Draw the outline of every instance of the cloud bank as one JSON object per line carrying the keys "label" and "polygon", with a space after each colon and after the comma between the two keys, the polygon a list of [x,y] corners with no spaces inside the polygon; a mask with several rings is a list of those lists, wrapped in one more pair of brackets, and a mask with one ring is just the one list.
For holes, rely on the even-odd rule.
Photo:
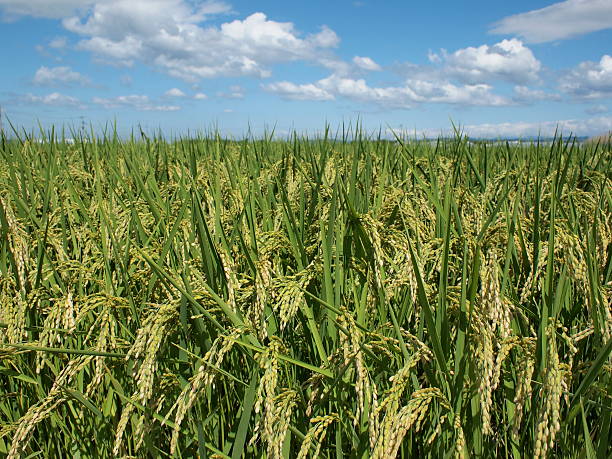
{"label": "cloud bank", "polygon": [[612,2],[608,0],[567,0],[562,2],[556,3],[544,8],[514,15],[504,18],[493,25],[490,31],[495,34],[516,35],[520,36],[530,43],[541,43],[570,38],[601,30],[612,28]]}

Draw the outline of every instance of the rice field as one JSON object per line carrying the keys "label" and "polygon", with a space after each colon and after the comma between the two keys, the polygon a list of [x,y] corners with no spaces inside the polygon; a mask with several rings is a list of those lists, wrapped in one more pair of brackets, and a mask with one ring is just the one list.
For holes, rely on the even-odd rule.
{"label": "rice field", "polygon": [[609,141],[581,145],[573,137],[519,144],[472,142],[463,135],[431,142],[399,137],[390,140],[349,128],[309,138],[295,134],[281,141],[270,135],[231,141],[213,132],[171,140],[141,133],[125,140],[112,133],[67,139],[51,131],[41,142],[24,134],[0,139],[0,455],[10,458],[39,457],[391,458],[612,457],[612,388],[612,155]]}

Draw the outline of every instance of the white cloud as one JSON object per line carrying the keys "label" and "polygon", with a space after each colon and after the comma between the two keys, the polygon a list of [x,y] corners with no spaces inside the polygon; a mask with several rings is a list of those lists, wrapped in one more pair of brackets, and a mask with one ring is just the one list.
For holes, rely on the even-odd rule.
{"label": "white cloud", "polygon": [[334,75],[346,77],[356,77],[372,71],[383,71],[382,67],[371,58],[363,56],[354,56],[352,60],[347,62],[331,54],[329,55],[323,55],[318,57],[317,64],[318,64],[327,69]]}
{"label": "white cloud", "polygon": [[177,88],[172,88],[165,92],[164,96],[166,97],[173,98],[182,98],[186,96],[186,94],[181,90]]}
{"label": "white cloud", "polygon": [[222,1],[164,0],[59,0],[67,5],[56,12],[46,7],[52,0],[34,0],[41,9],[22,6],[20,0],[1,0],[5,5],[5,12],[11,6],[13,13],[59,17],[63,17],[62,23],[65,29],[81,37],[75,44],[76,49],[90,52],[97,62],[118,67],[131,67],[138,61],[172,76],[193,83],[203,79],[224,76],[247,76],[259,78],[269,77],[274,64],[301,61],[322,66],[337,74],[361,73],[365,70],[378,70],[379,66],[370,58],[357,56],[353,62],[344,62],[332,52],[340,41],[336,33],[325,25],[313,33],[300,33],[292,23],[274,21],[261,12],[255,12],[247,17],[218,24],[206,23],[213,15],[231,13],[231,7]]}
{"label": "white cloud", "polygon": [[354,79],[331,75],[331,76],[321,80],[317,84],[331,94],[335,94],[350,99],[361,102],[377,104],[392,107],[407,107],[412,105],[418,97],[410,87],[372,87],[368,85],[364,79]]}
{"label": "white cloud", "polygon": [[463,85],[456,85],[447,81],[434,81],[414,79],[407,79],[403,85],[398,86],[376,87],[369,86],[364,79],[353,79],[332,74],[328,77],[312,83],[298,85],[287,81],[283,81],[265,85],[263,89],[278,94],[285,99],[304,100],[331,100],[337,97],[343,97],[358,102],[375,104],[388,108],[409,108],[421,103],[440,103],[466,105],[493,106],[511,105],[512,101],[492,93],[492,87],[485,84]]}
{"label": "white cloud", "polygon": [[132,36],[128,36],[118,42],[101,37],[93,37],[88,40],[83,40],[78,43],[77,48],[93,52],[99,59],[102,62],[119,67],[129,67],[133,66],[134,62],[141,54],[143,50],[141,41]]}
{"label": "white cloud", "polygon": [[196,7],[194,3],[183,0],[107,0],[96,3],[88,14],[64,19],[63,24],[66,29],[82,36],[77,48],[92,52],[96,57],[118,65],[131,65],[138,60],[176,77],[193,82],[201,79],[222,76],[242,76],[269,77],[271,64],[301,60],[315,63],[330,58],[329,50],[338,45],[339,39],[331,29],[323,26],[319,32],[304,36],[296,31],[292,23],[269,20],[264,13],[255,13],[243,19],[224,23],[219,26],[200,24],[211,15],[230,11],[229,6],[221,2],[208,2]]}
{"label": "white cloud", "polygon": [[120,96],[113,98],[103,98],[95,97],[92,99],[94,103],[104,106],[106,108],[115,108],[121,106],[138,106],[146,104],[149,104],[149,100],[148,96],[144,95],[129,95],[127,96]]}
{"label": "white cloud", "polygon": [[32,81],[35,85],[44,86],[70,86],[79,85],[83,86],[91,84],[91,80],[78,72],[72,70],[70,67],[66,66],[51,67],[41,66],[36,72]]}
{"label": "white cloud", "polygon": [[58,92],[54,92],[47,95],[41,96],[30,94],[25,95],[22,99],[22,101],[27,103],[34,104],[39,104],[51,106],[74,107],[83,107],[83,104],[77,98],[59,93]]}
{"label": "white cloud", "polygon": [[586,61],[580,64],[560,79],[560,87],[561,90],[576,97],[590,99],[603,98],[612,97],[612,56],[608,55],[603,55],[599,62]]}
{"label": "white cloud", "polygon": [[[75,15],[79,16],[87,14],[90,10],[99,6],[121,3],[116,0],[0,0],[0,10],[8,19],[14,19],[20,16],[29,16],[56,19],[64,18]],[[188,6],[181,0],[150,0],[153,9],[165,5],[170,13],[174,11],[173,6],[182,9],[188,8],[192,13],[191,17],[197,22],[201,21],[212,15],[232,12],[230,6],[223,1],[211,0],[197,2],[197,8]],[[141,9],[140,13],[146,13],[146,9]],[[140,5],[134,5],[138,8],[143,6],[144,2]]]}
{"label": "white cloud", "polygon": [[600,117],[588,119],[574,119],[554,121],[534,122],[505,123],[499,124],[487,124],[466,126],[465,129],[468,134],[475,137],[493,137],[497,136],[510,137],[523,137],[544,136],[549,137],[554,135],[557,129],[565,135],[571,134],[581,136],[588,136],[606,132],[612,129],[612,117]]}
{"label": "white cloud", "polygon": [[364,70],[371,71],[379,71],[383,69],[379,65],[369,57],[354,56],[353,63],[358,67]]}
{"label": "white cloud", "polygon": [[491,32],[497,34],[512,34],[522,36],[528,43],[540,43],[569,38],[600,30],[612,28],[612,2],[608,0],[568,0],[556,3],[544,8],[510,16],[503,19],[493,25]]}
{"label": "white cloud", "polygon": [[332,94],[312,83],[306,84],[297,84],[285,81],[273,83],[264,86],[265,90],[278,94],[284,99],[295,100],[316,100],[321,101],[335,99]]}
{"label": "white cloud", "polygon": [[238,85],[233,85],[229,87],[229,91],[225,92],[218,92],[216,96],[228,99],[243,99],[245,96],[245,90],[242,86]]}
{"label": "white cloud", "polygon": [[204,100],[208,98],[209,97],[205,94],[200,92],[201,93],[197,93],[192,97],[196,100]]}
{"label": "white cloud", "polygon": [[436,64],[441,62],[442,60],[439,54],[438,54],[434,52],[430,49],[429,51],[428,49],[428,60],[432,63]]}
{"label": "white cloud", "polygon": [[541,68],[541,64],[535,57],[529,48],[525,47],[521,41],[516,39],[503,40],[491,46],[485,44],[478,47],[469,47],[458,50],[449,55],[444,49],[441,56],[430,53],[429,58],[432,62],[443,61],[446,73],[468,83],[482,83],[493,80],[503,80],[521,84],[538,80],[538,74]]}
{"label": "white cloud", "polygon": [[391,67],[391,71],[409,79],[439,81],[455,81],[466,84],[488,84],[494,81],[505,81],[520,85],[539,82],[539,74],[542,68],[542,64],[534,55],[530,49],[517,39],[510,39],[501,41],[492,45],[485,44],[475,47],[468,47],[449,52],[445,49],[441,49],[439,53],[429,50],[427,55],[430,65],[419,65],[408,62],[395,63]]}
{"label": "white cloud", "polygon": [[181,109],[181,106],[171,105],[157,105],[151,102],[148,96],[144,95],[128,95],[126,96],[119,96],[112,98],[103,98],[95,97],[91,100],[94,103],[108,109],[119,108],[129,108],[141,111],[177,111]]}
{"label": "white cloud", "polygon": [[535,101],[543,101],[547,100],[552,101],[557,101],[561,100],[560,94],[548,93],[539,89],[532,89],[526,86],[518,85],[514,87],[514,100],[527,103]]}
{"label": "white cloud", "polygon": [[[490,139],[505,138],[519,138],[550,137],[554,136],[556,131],[564,135],[589,136],[600,134],[612,130],[612,117],[598,117],[587,119],[572,119],[555,121],[527,122],[520,121],[516,122],[475,124],[459,126],[462,132],[473,138],[486,138]],[[414,135],[416,131],[417,137],[435,138],[439,136],[453,136],[455,132],[451,129],[434,129],[410,130],[392,129],[397,134]],[[393,135],[390,129],[388,134]]]}
{"label": "white cloud", "polygon": [[[338,46],[340,42],[340,40],[336,33],[333,30],[326,26],[322,26],[321,31],[316,34],[310,36],[308,39],[311,43],[317,47],[324,48],[334,48]],[[293,30],[293,25],[290,23]]]}
{"label": "white cloud", "polygon": [[350,75],[356,70],[356,66],[342,60],[334,56],[321,56],[317,63],[330,71],[334,74],[339,75]]}
{"label": "white cloud", "polygon": [[447,81],[408,80],[406,86],[412,90],[417,96],[417,102],[424,102],[454,104],[465,106],[502,106],[511,105],[512,102],[501,96],[492,93],[492,86],[485,84],[471,84],[457,85]]}
{"label": "white cloud", "polygon": [[84,11],[94,4],[95,0],[25,0],[0,0],[0,10],[7,19],[15,19],[20,16],[31,16],[35,17],[59,19],[73,14],[79,10]]}

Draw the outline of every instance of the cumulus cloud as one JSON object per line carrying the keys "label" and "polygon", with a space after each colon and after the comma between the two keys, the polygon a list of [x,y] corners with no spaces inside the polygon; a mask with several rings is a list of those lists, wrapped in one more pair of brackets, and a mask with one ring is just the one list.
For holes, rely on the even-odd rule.
{"label": "cumulus cloud", "polygon": [[490,31],[495,34],[510,34],[522,36],[528,43],[540,43],[569,38],[600,30],[612,28],[612,2],[608,0],[568,0],[561,2],[555,3],[547,7],[507,17],[494,24]]}
{"label": "cumulus cloud", "polygon": [[204,100],[208,98],[209,97],[205,94],[200,92],[201,93],[197,93],[192,97],[196,100]]}
{"label": "cumulus cloud", "polygon": [[317,63],[323,67],[330,71],[334,74],[341,75],[351,75],[356,71],[360,72],[359,68],[353,64],[342,60],[334,56],[320,56]]}
{"label": "cumulus cloud", "polygon": [[438,52],[428,51],[428,65],[419,65],[409,62],[394,63],[390,68],[393,72],[406,78],[420,80],[439,80],[454,81],[464,84],[489,84],[495,81],[503,81],[525,86],[531,83],[541,82],[539,75],[543,65],[534,55],[532,51],[519,39],[501,40],[493,45],[485,44],[474,47],[461,48],[452,52],[442,49]]}
{"label": "cumulus cloud", "polygon": [[0,0],[0,10],[5,18],[10,20],[18,18],[20,16],[28,16],[57,19],[71,15],[78,11],[85,11],[95,3],[95,0],[30,0],[26,1],[22,0]]}
{"label": "cumulus cloud", "polygon": [[316,63],[325,68],[335,75],[347,77],[353,77],[365,74],[365,73],[375,71],[383,71],[382,67],[371,58],[363,56],[354,56],[352,60],[348,61],[345,61],[331,54],[327,55],[322,55],[318,57]]}
{"label": "cumulus cloud", "polygon": [[440,55],[429,53],[430,62],[441,62],[445,67],[445,72],[449,75],[468,83],[482,83],[494,80],[503,80],[515,83],[522,84],[538,80],[538,74],[541,68],[541,63],[525,45],[518,39],[503,40],[491,46],[486,44],[476,47],[469,47],[458,50],[449,55],[444,49]]}
{"label": "cumulus cloud", "polygon": [[89,51],[99,58],[117,65],[130,65],[139,60],[175,77],[194,82],[204,78],[223,76],[239,76],[266,77],[271,74],[271,64],[302,60],[312,62],[318,62],[331,56],[330,49],[338,45],[339,39],[332,30],[324,26],[318,32],[304,36],[296,31],[293,23],[269,20],[265,14],[258,12],[245,18],[224,23],[219,26],[201,24],[212,15],[230,11],[229,6],[221,2],[207,2],[198,6],[185,0],[107,0],[97,2],[88,14],[71,16],[63,20],[64,28],[83,37],[76,46],[80,49]]}
{"label": "cumulus cloud", "polygon": [[329,100],[342,97],[358,102],[374,104],[388,108],[409,108],[422,103],[438,103],[487,106],[497,106],[508,105],[512,102],[501,96],[491,93],[492,87],[485,84],[463,85],[456,85],[447,81],[432,81],[409,79],[402,85],[397,86],[375,87],[368,85],[364,79],[356,79],[339,76],[334,74],[315,83],[301,84],[300,85],[285,81],[264,85],[265,90],[279,94],[282,98],[297,100]]}
{"label": "cumulus cloud", "polygon": [[512,102],[504,97],[493,93],[493,87],[487,84],[469,84],[457,85],[447,81],[434,82],[419,80],[407,80],[407,87],[413,90],[418,96],[417,102],[425,102],[454,104],[466,106],[501,106],[512,105]]}
{"label": "cumulus cloud", "polygon": [[[595,135],[612,130],[612,117],[597,117],[588,119],[571,119],[556,121],[528,122],[519,121],[515,122],[462,125],[461,130],[470,137],[494,139],[501,138],[520,138],[553,137],[557,131],[564,135],[589,136]],[[453,136],[454,132],[450,129],[445,130],[433,129],[416,130],[417,136],[423,137]],[[407,130],[404,132],[395,128],[394,133],[412,135],[416,132]],[[393,134],[390,129],[389,134]]]}
{"label": "cumulus cloud", "polygon": [[84,86],[91,84],[91,82],[88,78],[66,66],[51,67],[41,66],[36,72],[32,81],[35,85],[44,86],[73,86],[77,85]]}
{"label": "cumulus cloud", "polygon": [[57,92],[54,92],[47,95],[40,96],[31,94],[27,94],[22,97],[22,101],[29,104],[40,104],[49,106],[68,107],[84,107],[80,100],[74,97],[62,94]]}
{"label": "cumulus cloud", "polygon": [[177,88],[172,88],[165,92],[164,96],[170,98],[181,98],[186,97],[186,94],[181,90]]}
{"label": "cumulus cloud", "polygon": [[369,57],[354,56],[353,63],[358,67],[364,70],[371,71],[379,71],[383,69],[379,65]]}
{"label": "cumulus cloud", "polygon": [[314,100],[321,101],[334,99],[333,95],[315,84],[310,83],[306,84],[297,84],[286,81],[282,81],[264,85],[264,89],[270,92],[280,95],[282,98],[292,100]]}
{"label": "cumulus cloud", "polygon": [[[275,93],[286,99],[323,101],[341,98],[393,108],[405,108],[424,103],[497,106],[511,105],[521,98],[526,102],[528,85],[538,81],[541,64],[519,39],[503,40],[495,44],[464,48],[451,52],[429,53],[430,66],[407,65],[399,82],[392,85],[369,85],[363,77],[368,72],[383,70],[370,56],[355,56],[346,62],[333,53],[340,40],[334,31],[325,26],[311,33],[302,33],[290,22],[274,21],[261,12],[226,22],[207,22],[215,15],[231,13],[231,6],[221,1],[167,0],[59,0],[65,29],[79,36],[75,48],[91,52],[95,59],[118,66],[130,66],[141,63],[193,84],[203,79],[224,76],[270,78],[273,66],[280,63],[305,62],[327,68],[331,76],[314,82],[299,83],[282,80],[261,86],[266,90]],[[495,94],[490,82],[498,80],[508,81],[525,88],[508,98]],[[0,7],[15,14],[35,14],[16,0],[0,0]],[[236,99],[244,97],[244,89],[230,87],[228,91],[220,91],[216,96]],[[112,99],[98,99],[98,105],[128,106],[128,102]],[[34,0],[41,9],[39,15],[47,14],[42,6],[50,4],[51,0]],[[531,90],[531,100],[544,99],[546,94]],[[138,105],[131,101],[132,107],[156,107],[149,101]],[[180,93],[166,93],[166,97],[185,97]]]}
{"label": "cumulus cloud", "polygon": [[107,109],[122,108],[130,108],[139,111],[177,111],[181,109],[181,107],[176,105],[159,105],[152,102],[148,96],[144,95],[128,95],[124,96],[119,96],[112,98],[107,98],[93,97],[92,102]]}
{"label": "cumulus cloud", "polygon": [[428,60],[432,63],[436,64],[441,62],[442,60],[439,54],[435,53],[430,48],[428,51]]}
{"label": "cumulus cloud", "polygon": [[599,62],[586,61],[580,64],[561,78],[560,83],[560,89],[565,92],[575,97],[589,99],[612,97],[612,56],[608,55],[603,55]]}

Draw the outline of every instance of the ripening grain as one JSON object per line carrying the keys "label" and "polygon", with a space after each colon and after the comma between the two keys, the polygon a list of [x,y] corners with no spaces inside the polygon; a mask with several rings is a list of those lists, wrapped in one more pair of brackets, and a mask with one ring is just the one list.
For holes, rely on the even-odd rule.
{"label": "ripening grain", "polygon": [[0,454],[10,457],[268,457],[605,457],[611,455],[612,393],[612,155],[609,144],[578,144],[571,138],[519,145],[473,142],[461,136],[432,143],[398,138],[392,141],[370,137],[357,130],[314,138],[225,140],[214,134],[188,139],[94,137],[72,141],[1,138],[0,153]]}

